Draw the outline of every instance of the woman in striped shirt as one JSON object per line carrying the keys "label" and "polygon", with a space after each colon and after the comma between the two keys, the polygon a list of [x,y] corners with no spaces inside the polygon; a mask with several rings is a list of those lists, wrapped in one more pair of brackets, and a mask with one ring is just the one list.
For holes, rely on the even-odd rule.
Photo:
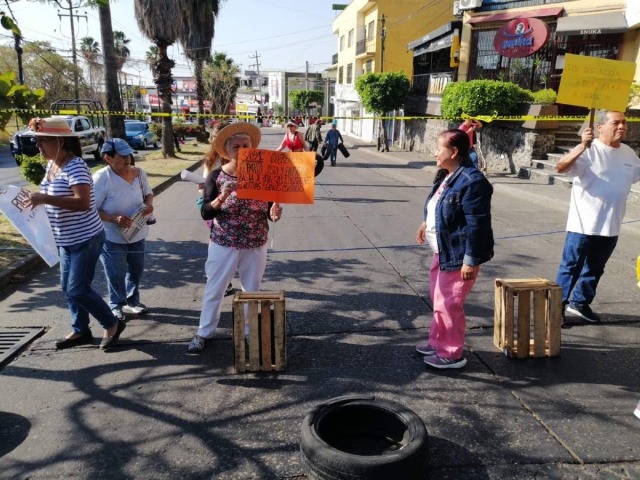
{"label": "woman in striped shirt", "polygon": [[78,136],[73,132],[64,118],[32,119],[30,125],[37,139],[37,144],[43,157],[48,160],[45,176],[40,185],[40,193],[32,193],[26,204],[32,208],[45,205],[56,243],[59,248],[61,283],[72,317],[72,332],[56,343],[56,348],[61,349],[92,343],[93,339],[89,325],[89,314],[93,315],[104,329],[100,348],[105,350],[116,343],[126,324],[116,319],[107,304],[91,287],[96,265],[105,240],[104,228],[96,209],[92,177],[88,167],[82,158],[82,152]]}

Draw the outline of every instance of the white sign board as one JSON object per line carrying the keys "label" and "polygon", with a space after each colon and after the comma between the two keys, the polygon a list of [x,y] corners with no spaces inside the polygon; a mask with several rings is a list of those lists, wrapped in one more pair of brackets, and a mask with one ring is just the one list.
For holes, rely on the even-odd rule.
{"label": "white sign board", "polygon": [[23,236],[49,266],[55,266],[59,261],[58,250],[55,241],[44,205],[38,206],[32,210],[23,206],[23,202],[28,198],[30,192],[15,186],[0,186],[0,211]]}
{"label": "white sign board", "polygon": [[626,8],[625,15],[629,28],[633,28],[640,25],[640,2],[637,0],[627,0],[627,4]]}

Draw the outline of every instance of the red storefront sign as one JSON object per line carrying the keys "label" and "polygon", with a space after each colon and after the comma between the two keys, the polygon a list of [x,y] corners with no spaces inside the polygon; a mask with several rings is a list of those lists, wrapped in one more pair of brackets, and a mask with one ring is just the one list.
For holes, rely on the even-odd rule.
{"label": "red storefront sign", "polygon": [[510,58],[518,58],[531,56],[543,47],[549,39],[550,33],[548,25],[542,21],[536,18],[518,18],[510,21],[497,31],[494,40],[494,49],[502,56]]}

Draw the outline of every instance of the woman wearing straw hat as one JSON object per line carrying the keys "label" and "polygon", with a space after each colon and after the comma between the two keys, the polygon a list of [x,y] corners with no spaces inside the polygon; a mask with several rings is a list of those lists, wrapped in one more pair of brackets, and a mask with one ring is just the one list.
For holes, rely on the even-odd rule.
{"label": "woman wearing straw hat", "polygon": [[301,133],[297,131],[298,125],[293,121],[288,121],[286,124],[288,131],[285,135],[283,140],[280,145],[280,146],[275,150],[279,152],[286,148],[292,152],[308,152],[309,148],[303,137]]}
{"label": "woman wearing straw hat", "polygon": [[91,173],[83,159],[79,138],[71,129],[64,118],[32,119],[30,125],[37,139],[37,144],[43,157],[48,159],[45,176],[40,185],[40,193],[32,193],[25,205],[33,207],[45,205],[56,243],[59,248],[61,283],[72,317],[72,332],[56,343],[56,349],[62,349],[92,343],[93,339],[89,325],[89,314],[93,315],[104,329],[100,348],[104,350],[114,346],[127,324],[116,319],[107,304],[91,287],[96,265],[105,240],[104,229],[96,208]]}
{"label": "woman wearing straw hat", "polygon": [[213,220],[207,259],[205,266],[207,281],[204,293],[199,328],[188,347],[189,353],[199,353],[204,347],[205,341],[212,337],[219,321],[223,297],[227,286],[237,270],[239,274],[243,291],[258,291],[265,271],[267,255],[268,219],[276,222],[281,218],[282,210],[280,204],[254,200],[237,198],[235,191],[237,187],[238,152],[240,148],[258,148],[261,138],[260,129],[253,124],[241,122],[229,125],[219,132],[215,140],[214,147],[218,154],[229,162],[211,172],[205,182],[201,215],[204,220]]}

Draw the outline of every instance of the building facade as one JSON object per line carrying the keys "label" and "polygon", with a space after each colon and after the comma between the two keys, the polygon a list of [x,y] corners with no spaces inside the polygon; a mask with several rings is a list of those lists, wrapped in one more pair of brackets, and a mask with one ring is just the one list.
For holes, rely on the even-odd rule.
{"label": "building facade", "polygon": [[453,16],[452,5],[447,2],[429,2],[420,3],[389,0],[370,1],[366,0],[353,0],[336,18],[333,23],[333,32],[337,37],[338,53],[333,55],[331,71],[335,71],[336,79],[335,94],[332,98],[340,130],[351,135],[367,140],[373,140],[376,134],[375,124],[370,113],[365,111],[355,88],[355,83],[360,76],[368,72],[379,73],[385,71],[404,71],[410,76],[413,69],[413,53],[407,50],[407,44],[412,41],[422,32],[427,32],[437,28],[447,21],[454,20]]}
{"label": "building facade", "polygon": [[[546,88],[558,90],[562,76],[566,53],[584,55],[606,59],[630,61],[637,63],[640,59],[640,16],[638,0],[576,0],[568,1],[546,0],[483,0],[479,7],[464,12],[458,80],[490,79],[511,81],[534,91]],[[539,20],[548,31],[547,41],[532,55],[521,57],[510,57],[495,48],[494,42],[497,33],[504,25],[514,20],[533,27]],[[584,115],[587,110],[582,108],[560,105],[560,113],[567,115]],[[636,72],[636,81],[640,79],[640,68]]]}

